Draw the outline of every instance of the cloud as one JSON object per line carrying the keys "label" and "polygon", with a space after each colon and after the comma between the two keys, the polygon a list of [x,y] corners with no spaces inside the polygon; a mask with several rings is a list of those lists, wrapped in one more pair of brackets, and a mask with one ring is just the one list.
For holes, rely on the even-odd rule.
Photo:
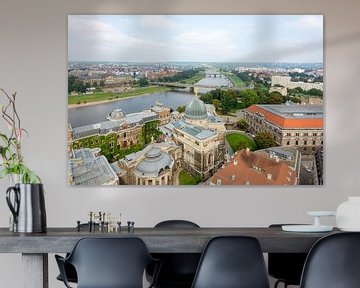
{"label": "cloud", "polygon": [[141,17],[141,21],[140,22],[141,26],[148,28],[159,28],[168,29],[177,25],[176,24],[174,21],[173,22],[169,16],[161,15],[145,15]]}
{"label": "cloud", "polygon": [[198,31],[187,31],[180,34],[174,37],[174,45],[176,48],[178,54],[184,58],[189,57],[193,61],[199,60],[204,61],[225,61],[234,57],[234,54],[238,53],[237,46],[234,41],[235,35],[233,35],[227,31],[221,30],[215,30],[210,32]]}
{"label": "cloud", "polygon": [[68,23],[68,41],[69,59],[79,58],[83,60],[92,59],[98,57],[102,60],[107,57],[113,58],[113,56],[118,55],[125,50],[130,50],[139,45],[144,45],[146,41],[128,35],[117,29],[113,25],[104,22],[97,18],[90,18],[86,16],[69,16]]}
{"label": "cloud", "polygon": [[[185,61],[221,62],[230,61],[277,61],[285,58],[290,59],[294,57],[301,60],[300,55],[304,55],[303,61],[307,62],[322,54],[322,15],[288,16],[283,20],[274,16],[257,16],[249,21],[240,17],[236,19],[230,17],[218,20],[215,15],[207,17],[199,16],[169,16],[155,15],[135,16],[111,15],[93,16],[68,16],[68,59],[82,61],[117,61],[152,62]],[[314,57],[310,57],[313,50]],[[221,20],[221,25],[216,23]]]}
{"label": "cloud", "polygon": [[295,20],[289,21],[287,24],[288,28],[295,29],[300,29],[307,30],[316,29],[318,30],[323,28],[323,15],[304,15],[299,18]]}

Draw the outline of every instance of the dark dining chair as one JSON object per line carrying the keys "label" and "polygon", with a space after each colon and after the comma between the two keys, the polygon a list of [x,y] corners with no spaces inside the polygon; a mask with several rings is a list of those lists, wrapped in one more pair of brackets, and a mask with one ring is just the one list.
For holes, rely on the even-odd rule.
{"label": "dark dining chair", "polygon": [[329,235],[322,238],[316,242],[310,251],[306,261],[301,281],[300,288],[356,288],[360,287],[360,232],[348,232]]}
{"label": "dark dining chair", "polygon": [[[64,265],[65,274],[67,278],[67,281],[73,283],[77,283],[77,274],[75,269],[74,266],[69,263],[65,262]],[[80,224],[80,229],[89,229],[89,224],[87,223],[84,223]],[[58,280],[63,282],[63,280],[61,274],[60,274],[55,278]],[[99,229],[99,224],[97,223],[95,223],[95,229]],[[69,253],[67,253],[66,256],[67,258],[69,255]]]}
{"label": "dark dining chair", "polygon": [[[91,288],[95,287],[108,288],[143,288],[143,275],[147,266],[152,263],[156,262],[159,264],[155,267],[154,278],[154,282],[160,267],[160,262],[152,258],[144,242],[138,238],[103,238],[83,238],[78,241],[73,250],[68,257],[64,258],[58,255],[55,256],[60,272],[61,276],[66,287],[70,287],[65,270],[65,263],[69,263],[74,266],[77,274],[77,288]],[[149,286],[153,288],[153,283]]]}
{"label": "dark dining chair", "polygon": [[[155,284],[155,288],[190,288],[192,284],[196,271],[201,255],[200,253],[159,253],[155,254],[151,254],[162,261],[162,266]],[[169,229],[184,228],[192,228],[196,229],[201,227],[198,225],[190,221],[184,220],[167,220],[159,223],[155,225],[155,229],[171,228]],[[151,265],[147,270],[147,280],[151,279],[153,274],[153,268]]]}
{"label": "dark dining chair", "polygon": [[[283,283],[284,287],[285,288],[289,285],[300,285],[300,281],[302,272],[307,255],[307,253],[268,253],[268,275],[278,280],[274,283],[274,288],[277,288],[280,283]],[[287,224],[273,224],[268,227],[271,228],[281,228],[282,225],[289,225]]]}
{"label": "dark dining chair", "polygon": [[210,239],[202,255],[195,277],[192,288],[269,288],[269,285],[266,268],[260,245],[256,238],[245,236],[221,236]]}

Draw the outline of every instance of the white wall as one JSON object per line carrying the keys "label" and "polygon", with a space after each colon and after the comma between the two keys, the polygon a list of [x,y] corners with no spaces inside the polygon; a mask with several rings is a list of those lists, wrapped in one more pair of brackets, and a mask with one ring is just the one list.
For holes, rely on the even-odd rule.
{"label": "white wall", "polygon": [[[48,226],[74,226],[77,219],[86,220],[87,210],[122,212],[125,220],[134,220],[137,226],[151,226],[166,218],[184,218],[196,221],[202,226],[265,226],[277,222],[307,222],[312,220],[305,214],[307,210],[333,210],[349,195],[360,195],[358,184],[360,156],[360,135],[359,131],[360,113],[359,77],[360,73],[360,25],[358,13],[360,4],[357,0],[340,1],[334,0],[294,1],[280,0],[200,0],[196,1],[186,0],[119,0],[115,1],[105,0],[2,0],[0,6],[0,86],[10,92],[17,91],[19,109],[24,126],[31,134],[24,144],[24,152],[27,162],[42,178],[46,188]],[[66,186],[67,72],[67,14],[225,14],[325,14],[325,96],[326,125],[325,130],[325,185],[321,187],[290,188],[286,187],[261,188],[236,187],[232,188],[164,187],[75,188]],[[20,256],[0,254],[0,271],[1,287],[20,287]],[[0,202],[0,226],[8,225],[8,209],[5,203],[5,190],[8,185],[7,180],[1,180],[0,185],[3,196]],[[54,258],[50,255],[50,287],[63,287],[53,279],[57,273]],[[327,222],[334,224],[333,219]]]}

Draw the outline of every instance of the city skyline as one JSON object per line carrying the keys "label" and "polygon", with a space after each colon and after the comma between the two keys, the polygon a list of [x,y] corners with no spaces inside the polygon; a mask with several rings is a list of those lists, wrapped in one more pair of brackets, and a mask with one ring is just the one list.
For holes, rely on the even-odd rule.
{"label": "city skyline", "polygon": [[68,61],[108,62],[269,62],[308,63],[323,63],[323,15],[317,15],[190,15],[133,15],[68,15]]}

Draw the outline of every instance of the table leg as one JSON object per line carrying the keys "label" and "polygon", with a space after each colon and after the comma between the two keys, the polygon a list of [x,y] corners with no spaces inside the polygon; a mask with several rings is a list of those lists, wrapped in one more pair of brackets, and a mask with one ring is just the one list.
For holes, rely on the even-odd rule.
{"label": "table leg", "polygon": [[23,284],[23,288],[48,288],[48,254],[38,254],[22,253],[22,262]]}

